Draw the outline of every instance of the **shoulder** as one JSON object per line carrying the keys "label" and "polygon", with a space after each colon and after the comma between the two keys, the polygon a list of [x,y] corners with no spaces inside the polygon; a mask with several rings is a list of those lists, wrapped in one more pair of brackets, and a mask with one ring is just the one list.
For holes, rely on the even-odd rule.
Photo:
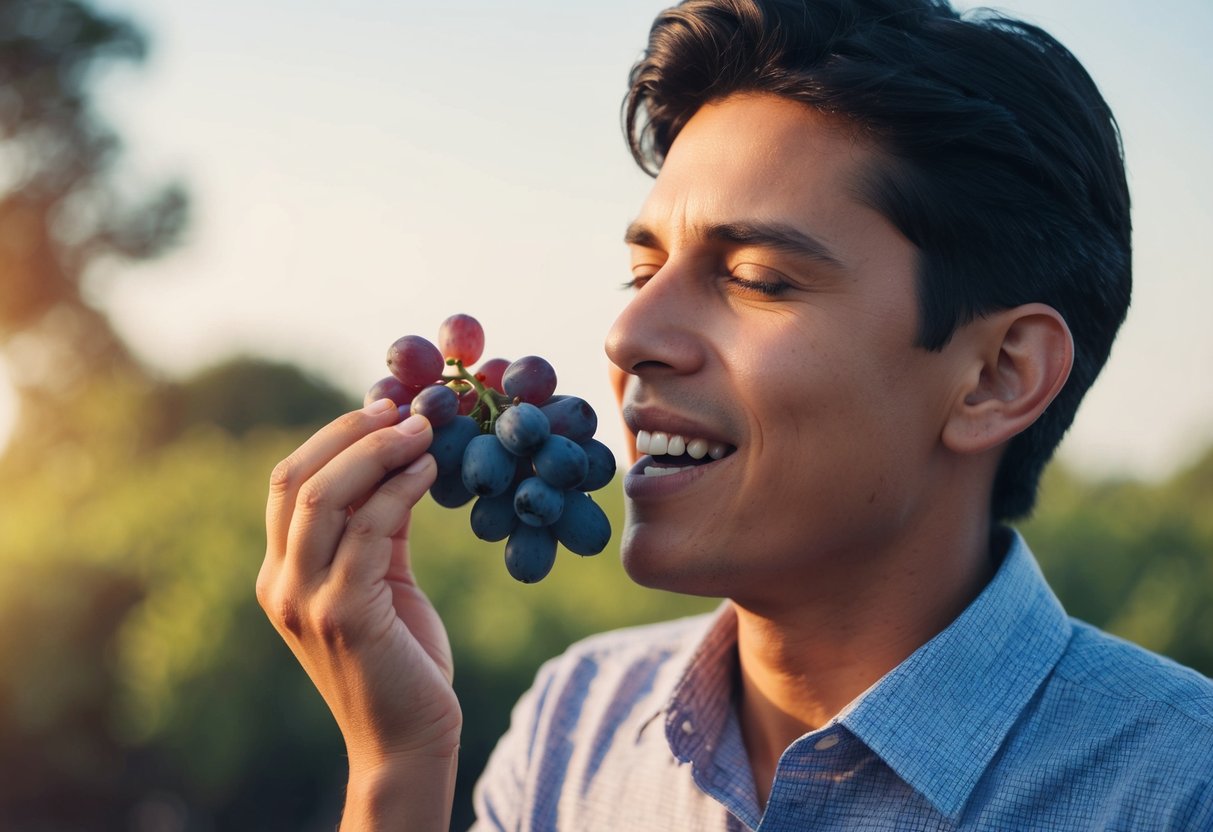
{"label": "shoulder", "polygon": [[1073,619],[1071,637],[1056,664],[1011,731],[975,810],[1019,816],[1037,810],[1024,803],[1047,797],[1047,813],[1071,819],[1069,828],[1166,829],[1213,829],[1213,680],[1166,658]]}
{"label": "shoulder", "polygon": [[1093,696],[1123,708],[1158,707],[1172,711],[1177,722],[1190,730],[1203,731],[1213,736],[1213,680],[1190,668],[1075,619],[1072,638],[1056,669],[1059,678]]}
{"label": "shoulder", "polygon": [[[715,614],[705,614],[670,621],[620,629],[594,635],[573,643],[565,651],[544,663],[536,675],[533,691],[541,696],[547,690],[577,688],[587,697],[592,686],[600,696],[605,688],[657,691],[665,688],[666,677],[674,677],[683,670],[692,653],[706,635],[715,619]],[[669,685],[673,686],[674,678],[669,678]]]}
{"label": "shoulder", "polygon": [[540,667],[531,686],[514,705],[509,728],[495,748],[477,784],[474,799],[483,828],[516,829],[536,825],[534,818],[555,816],[556,807],[572,783],[580,783],[591,774],[576,775],[573,771],[596,772],[619,737],[635,737],[666,703],[682,670],[716,619],[710,614],[661,623],[611,631],[580,640]]}
{"label": "shoulder", "polygon": [[1213,793],[1213,681],[1192,669],[1076,620],[1072,638],[1045,690],[1043,708],[1043,732],[1064,741],[1085,767],[1103,772],[1099,776],[1117,781],[1117,791],[1132,803],[1159,811],[1175,811],[1175,805],[1208,804]]}

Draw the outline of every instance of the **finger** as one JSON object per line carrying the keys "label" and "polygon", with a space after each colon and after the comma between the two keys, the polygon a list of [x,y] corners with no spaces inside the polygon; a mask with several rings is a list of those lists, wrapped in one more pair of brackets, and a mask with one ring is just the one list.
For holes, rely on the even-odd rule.
{"label": "finger", "polygon": [[385,482],[349,519],[332,564],[331,579],[336,582],[368,585],[388,577],[392,569],[393,552],[402,541],[397,539],[408,524],[412,509],[433,483],[438,471],[431,455],[425,454]]}
{"label": "finger", "polygon": [[387,474],[412,463],[425,453],[432,439],[432,429],[423,416],[415,415],[397,425],[367,435],[336,456],[300,487],[287,534],[286,561],[298,577],[306,578],[328,568],[347,525],[347,507],[369,492],[376,490]]}
{"label": "finger", "polygon": [[299,489],[339,453],[361,438],[398,420],[400,415],[391,399],[383,399],[372,403],[361,410],[345,414],[318,431],[290,455],[276,466],[271,474],[266,513],[267,541],[267,556],[281,558],[284,554],[288,530]]}

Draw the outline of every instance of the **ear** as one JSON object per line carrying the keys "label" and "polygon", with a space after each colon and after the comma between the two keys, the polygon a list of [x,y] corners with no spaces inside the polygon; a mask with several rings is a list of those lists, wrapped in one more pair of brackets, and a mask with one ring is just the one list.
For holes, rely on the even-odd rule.
{"label": "ear", "polygon": [[[617,404],[621,409],[628,381],[633,377],[613,363],[609,363],[609,377],[611,386],[615,394]],[[628,444],[626,449],[631,463],[635,463],[638,458],[635,442],[635,435],[624,423],[624,434]]]}
{"label": "ear", "polygon": [[957,453],[974,454],[998,447],[1026,429],[1041,415],[1065,384],[1073,362],[1073,339],[1064,319],[1050,306],[1034,303],[1000,311],[967,324],[975,351],[971,369],[949,415],[942,437],[945,446]]}

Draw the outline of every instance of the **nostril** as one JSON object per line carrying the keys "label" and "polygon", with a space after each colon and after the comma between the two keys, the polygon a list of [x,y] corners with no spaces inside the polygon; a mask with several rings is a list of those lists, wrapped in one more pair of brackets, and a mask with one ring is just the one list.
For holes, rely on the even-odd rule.
{"label": "nostril", "polygon": [[631,368],[630,372],[635,374],[645,370],[668,369],[672,366],[664,362],[653,360],[644,360],[636,364]]}

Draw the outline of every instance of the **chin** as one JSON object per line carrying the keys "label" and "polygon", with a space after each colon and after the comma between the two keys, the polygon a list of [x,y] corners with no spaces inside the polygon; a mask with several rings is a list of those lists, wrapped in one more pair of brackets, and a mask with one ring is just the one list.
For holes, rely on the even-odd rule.
{"label": "chin", "polygon": [[644,587],[687,595],[726,598],[737,585],[737,568],[724,568],[714,552],[703,550],[696,551],[693,543],[685,538],[665,541],[629,524],[621,540],[621,564],[631,580]]}

